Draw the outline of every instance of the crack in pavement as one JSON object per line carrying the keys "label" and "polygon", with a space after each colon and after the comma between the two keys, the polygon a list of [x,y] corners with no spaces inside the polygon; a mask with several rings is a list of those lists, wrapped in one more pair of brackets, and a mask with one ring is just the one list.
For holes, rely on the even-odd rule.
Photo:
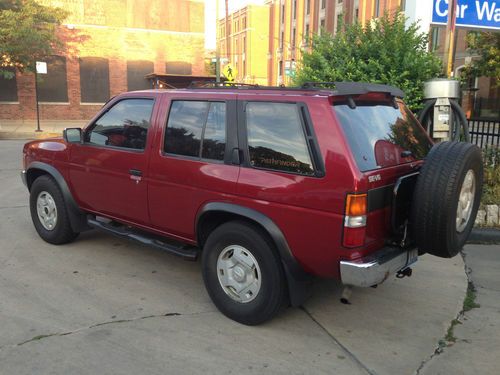
{"label": "crack in pavement", "polygon": [[0,206],[0,210],[3,209],[10,209],[25,208],[30,206],[27,205],[19,205],[15,206]]}
{"label": "crack in pavement", "polygon": [[334,336],[316,319],[313,316],[303,305],[299,308],[302,309],[306,315],[336,343],[347,355],[351,359],[363,370],[370,375],[378,375],[374,371],[368,368],[361,360],[357,358],[357,356],[348,349]]}
{"label": "crack in pavement", "polygon": [[[446,331],[445,332],[445,336],[439,340],[437,346],[431,355],[427,358],[422,361],[420,365],[417,369],[414,374],[419,375],[427,363],[428,363],[434,358],[438,356],[443,353],[446,347],[454,344],[448,345],[443,345],[443,343],[447,342],[446,337],[447,332],[455,325],[453,322],[457,321],[461,324],[461,320],[465,315],[465,310],[463,305],[461,309],[457,314],[455,318],[451,320]],[[466,275],[467,279],[467,283],[466,296],[464,296],[464,300],[467,295],[470,285],[475,288],[475,286],[472,280],[471,275],[472,269],[467,266],[466,259],[466,254],[461,249],[460,254],[462,257],[464,264],[464,271]]]}
{"label": "crack in pavement", "polygon": [[32,338],[16,344],[7,344],[0,347],[0,351],[1,351],[7,348],[16,348],[32,342],[39,341],[47,338],[54,337],[60,337],[82,332],[86,330],[106,325],[115,324],[125,323],[143,320],[153,318],[158,318],[180,316],[190,316],[202,314],[215,312],[213,309],[208,311],[203,311],[191,313],[185,313],[183,314],[174,312],[162,314],[141,316],[136,318],[115,320],[107,321],[93,324],[89,326],[80,328],[73,330],[64,332],[60,332],[45,334],[38,335]]}

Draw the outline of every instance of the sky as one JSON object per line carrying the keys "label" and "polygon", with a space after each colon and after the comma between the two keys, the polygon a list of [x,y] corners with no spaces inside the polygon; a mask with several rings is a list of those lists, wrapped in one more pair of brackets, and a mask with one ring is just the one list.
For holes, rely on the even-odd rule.
{"label": "sky", "polygon": [[[205,48],[210,49],[215,49],[216,43],[216,4],[217,0],[205,0]],[[249,4],[264,4],[264,0],[228,0],[228,7],[230,13],[245,6]],[[219,0],[219,17],[223,18],[225,14],[225,0]]]}

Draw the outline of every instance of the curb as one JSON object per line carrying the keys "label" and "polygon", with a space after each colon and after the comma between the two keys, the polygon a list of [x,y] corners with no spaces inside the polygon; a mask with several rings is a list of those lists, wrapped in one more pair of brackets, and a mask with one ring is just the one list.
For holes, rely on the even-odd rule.
{"label": "curb", "polygon": [[490,228],[473,228],[469,237],[467,243],[500,243],[500,229]]}
{"label": "curb", "polygon": [[35,132],[10,132],[0,131],[0,140],[22,140],[41,139],[57,137],[61,137],[63,132],[39,132],[41,133]]}

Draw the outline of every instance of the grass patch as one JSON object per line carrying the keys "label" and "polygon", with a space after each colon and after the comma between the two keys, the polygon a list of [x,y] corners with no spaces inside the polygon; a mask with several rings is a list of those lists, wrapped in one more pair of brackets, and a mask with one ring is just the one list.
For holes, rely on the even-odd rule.
{"label": "grass patch", "polygon": [[484,174],[483,191],[481,199],[481,205],[483,206],[489,204],[500,204],[500,148],[494,146],[490,146],[483,151]]}
{"label": "grass patch", "polygon": [[463,312],[466,312],[471,310],[475,308],[479,308],[480,304],[476,303],[476,290],[473,284],[469,280],[466,295],[463,304]]}
{"label": "grass patch", "polygon": [[454,335],[454,329],[456,325],[461,324],[463,324],[457,319],[453,319],[449,327],[445,336],[445,340],[448,342],[455,343],[457,339]]}

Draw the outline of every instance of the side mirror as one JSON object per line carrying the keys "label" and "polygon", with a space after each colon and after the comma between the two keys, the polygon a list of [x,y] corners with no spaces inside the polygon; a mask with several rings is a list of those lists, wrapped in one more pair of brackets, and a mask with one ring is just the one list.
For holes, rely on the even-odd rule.
{"label": "side mirror", "polygon": [[63,136],[64,140],[68,143],[81,143],[82,141],[82,129],[80,128],[67,128],[63,130]]}

